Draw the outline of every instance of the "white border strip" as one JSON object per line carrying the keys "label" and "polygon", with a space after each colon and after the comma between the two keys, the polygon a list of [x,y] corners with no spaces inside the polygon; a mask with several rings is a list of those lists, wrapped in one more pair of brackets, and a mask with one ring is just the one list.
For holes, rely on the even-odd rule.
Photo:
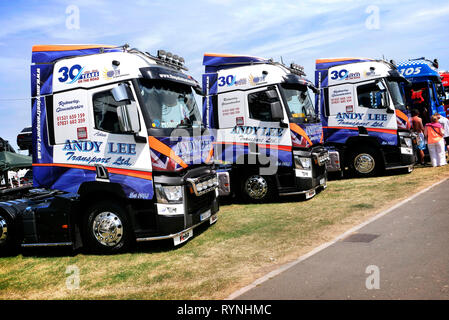
{"label": "white border strip", "polygon": [[278,275],[310,257],[332,245],[351,234],[357,231],[372,222],[380,218],[406,203],[410,201],[433,188],[449,179],[449,178],[446,178],[426,188],[406,199],[400,202],[388,209],[380,213],[360,224],[350,229],[344,233],[338,236],[333,240],[329,242],[323,244],[314,249],[308,253],[291,262],[286,264],[275,270],[256,280],[251,284],[240,289],[236,291],[223,300],[232,300],[256,287],[261,284],[270,279]]}

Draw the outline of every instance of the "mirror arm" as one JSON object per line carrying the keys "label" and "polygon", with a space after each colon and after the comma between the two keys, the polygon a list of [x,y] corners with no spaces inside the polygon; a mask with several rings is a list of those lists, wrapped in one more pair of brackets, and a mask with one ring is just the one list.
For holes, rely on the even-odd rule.
{"label": "mirror arm", "polygon": [[145,143],[147,142],[147,138],[139,135],[138,133],[135,133],[133,134],[135,142],[138,143]]}
{"label": "mirror arm", "polygon": [[283,128],[289,128],[289,124],[284,122],[283,120],[280,120],[280,127]]}

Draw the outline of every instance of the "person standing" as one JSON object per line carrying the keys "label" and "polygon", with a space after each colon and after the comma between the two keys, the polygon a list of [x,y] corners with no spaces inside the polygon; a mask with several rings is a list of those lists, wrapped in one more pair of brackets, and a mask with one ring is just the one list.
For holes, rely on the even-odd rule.
{"label": "person standing", "polygon": [[428,148],[432,166],[434,167],[438,166],[442,166],[446,165],[445,151],[444,144],[444,130],[442,126],[438,121],[438,117],[436,115],[432,115],[431,122],[426,124],[424,132],[425,137],[427,141]]}
{"label": "person standing", "polygon": [[438,118],[439,123],[443,126],[444,132],[444,137],[446,148],[448,151],[449,153],[449,119],[440,115],[441,114],[437,113],[435,114]]}
{"label": "person standing", "polygon": [[422,121],[422,120],[419,116],[419,112],[416,108],[411,111],[412,115],[411,121],[412,125],[412,131],[416,133],[418,136],[417,146],[417,150],[419,158],[420,163],[423,165],[425,164],[425,160],[424,149],[426,148],[425,144],[424,133],[424,127]]}

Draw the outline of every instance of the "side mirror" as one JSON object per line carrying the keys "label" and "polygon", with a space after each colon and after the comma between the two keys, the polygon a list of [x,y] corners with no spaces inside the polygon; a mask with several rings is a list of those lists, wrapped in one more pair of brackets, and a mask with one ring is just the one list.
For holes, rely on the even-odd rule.
{"label": "side mirror", "polygon": [[382,91],[385,91],[386,89],[385,85],[381,82],[383,81],[377,81],[376,84],[378,88]]}
{"label": "side mirror", "polygon": [[278,101],[270,103],[271,112],[273,121],[280,121],[284,119],[284,116],[282,107],[280,102]]}
{"label": "side mirror", "polygon": [[265,92],[267,93],[266,94],[269,99],[277,99],[278,97],[276,90],[269,90]]}
{"label": "side mirror", "polygon": [[117,114],[119,122],[120,130],[126,133],[138,133],[140,130],[139,114],[138,113],[137,106],[134,102],[130,104],[122,105],[117,107]]}
{"label": "side mirror", "polygon": [[120,102],[125,101],[129,101],[134,100],[133,97],[133,95],[129,86],[123,83],[122,83],[110,90],[113,96],[115,101]]}
{"label": "side mirror", "polygon": [[395,109],[390,104],[390,100],[388,96],[388,94],[386,91],[382,93],[382,107],[383,105],[386,109],[387,113],[395,113]]}

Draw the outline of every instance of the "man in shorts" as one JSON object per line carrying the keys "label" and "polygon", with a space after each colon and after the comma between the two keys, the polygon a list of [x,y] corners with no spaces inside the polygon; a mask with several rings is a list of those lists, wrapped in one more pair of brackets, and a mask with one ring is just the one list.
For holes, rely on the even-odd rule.
{"label": "man in shorts", "polygon": [[411,111],[412,116],[411,120],[412,126],[412,131],[416,133],[418,136],[417,146],[417,150],[419,158],[420,163],[425,166],[425,158],[424,151],[426,147],[425,143],[424,134],[424,127],[422,121],[422,120],[419,116],[419,112],[416,108]]}

